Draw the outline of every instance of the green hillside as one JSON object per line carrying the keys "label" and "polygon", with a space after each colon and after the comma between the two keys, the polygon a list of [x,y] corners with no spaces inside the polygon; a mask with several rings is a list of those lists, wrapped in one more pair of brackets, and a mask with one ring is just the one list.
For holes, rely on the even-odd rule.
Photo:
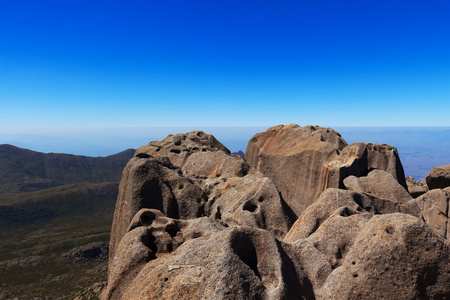
{"label": "green hillside", "polygon": [[112,221],[118,190],[118,184],[124,167],[134,153],[132,149],[110,156],[97,158],[64,154],[47,154],[19,148],[9,145],[0,145],[0,299],[75,299],[94,299],[106,280],[107,272],[108,246]]}

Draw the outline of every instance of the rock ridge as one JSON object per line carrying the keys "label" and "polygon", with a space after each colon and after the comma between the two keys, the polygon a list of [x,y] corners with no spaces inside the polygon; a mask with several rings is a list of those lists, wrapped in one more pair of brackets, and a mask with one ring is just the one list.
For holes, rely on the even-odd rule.
{"label": "rock ridge", "polygon": [[249,142],[244,158],[232,154],[212,136],[200,131],[171,135],[159,142],[153,142],[138,149],[123,171],[112,229],[109,251],[108,284],[101,295],[101,299],[356,299],[379,298],[416,299],[445,299],[450,293],[450,246],[446,220],[435,216],[448,215],[448,188],[435,188],[417,197],[410,195],[396,148],[385,144],[355,143],[348,145],[339,133],[330,128],[292,124],[275,126],[255,135]]}

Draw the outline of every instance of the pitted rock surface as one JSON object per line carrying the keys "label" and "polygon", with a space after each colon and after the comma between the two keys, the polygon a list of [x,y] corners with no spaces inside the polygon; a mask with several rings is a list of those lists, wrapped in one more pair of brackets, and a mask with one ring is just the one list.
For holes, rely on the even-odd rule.
{"label": "pitted rock surface", "polygon": [[[253,226],[268,230],[279,238],[283,238],[294,221],[286,206],[272,182],[254,169],[240,156],[232,154],[212,136],[199,131],[195,131],[185,134],[172,135],[160,142],[153,142],[139,149],[124,169],[114,216],[110,245],[110,257],[117,257],[116,252],[122,239],[133,231],[130,227],[139,211],[143,209],[159,210],[163,216],[173,219],[190,220],[207,216],[222,226]],[[109,272],[118,273],[117,268],[113,268],[109,260]],[[170,150],[179,148],[186,149],[179,152]]]}
{"label": "pitted rock surface", "polygon": [[[349,145],[335,131],[317,126],[276,126],[256,136],[249,143],[247,161],[236,155],[231,155],[215,138],[200,131],[175,135],[140,148],[123,172],[111,235],[108,285],[101,295],[102,299],[372,299],[444,299],[450,295],[450,244],[448,240],[448,203],[450,188],[432,190],[415,199],[407,192],[402,167],[395,148],[387,145],[356,143]],[[270,179],[256,168],[281,177]],[[307,180],[301,193],[296,190],[303,180]],[[301,195],[308,195],[308,201],[298,202]],[[294,224],[295,212],[300,215]]]}
{"label": "pitted rock surface", "polygon": [[282,200],[275,186],[268,178],[260,174],[256,175],[248,175],[242,178],[233,178],[216,186],[211,194],[207,205],[206,210],[211,217],[221,221],[229,226],[237,225],[242,226],[251,226],[268,230],[276,237],[282,239],[286,234],[294,221],[293,218],[289,218],[286,211],[281,204]]}
{"label": "pitted rock surface", "polygon": [[139,148],[135,153],[135,157],[167,157],[174,166],[181,168],[189,156],[194,153],[212,151],[222,151],[228,154],[231,152],[213,136],[202,131],[193,131],[185,134],[178,133],[174,135],[170,135],[161,141],[154,141],[146,145]]}

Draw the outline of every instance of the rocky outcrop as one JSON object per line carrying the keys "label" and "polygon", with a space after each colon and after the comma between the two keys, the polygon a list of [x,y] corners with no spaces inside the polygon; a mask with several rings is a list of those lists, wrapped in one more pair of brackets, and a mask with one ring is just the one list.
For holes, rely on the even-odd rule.
{"label": "rocky outcrop", "polygon": [[[127,232],[120,241],[113,257],[110,256],[108,279],[108,286],[104,293],[104,298],[111,299],[121,299],[123,294],[134,281],[140,281],[149,275],[138,276],[142,269],[147,266],[149,262],[156,259],[159,262],[174,251],[182,244],[186,241],[203,237],[209,237],[215,232],[226,228],[220,224],[206,217],[198,218],[190,220],[182,220],[165,217],[160,211],[153,209],[141,209],[134,217],[130,223]],[[143,285],[139,285],[141,289]],[[122,299],[130,299],[126,297]]]}
{"label": "rocky outcrop", "polygon": [[393,178],[391,174],[381,170],[375,169],[366,176],[357,177],[352,175],[344,179],[344,184],[347,189],[362,193],[376,197],[396,202],[403,203],[407,202],[413,199],[412,197],[403,186],[402,186]]}
{"label": "rocky outcrop", "polygon": [[434,189],[443,188],[450,186],[450,165],[443,165],[445,166],[436,167],[432,168],[429,174],[423,179],[422,183],[427,185],[427,186],[430,190]]}
{"label": "rocky outcrop", "polygon": [[411,176],[407,176],[406,179],[406,180],[408,191],[413,198],[416,198],[424,194],[428,191],[428,187],[422,183],[416,180]]}
{"label": "rocky outcrop", "polygon": [[365,195],[340,189],[329,189],[321,195],[320,199],[309,207],[296,222],[283,241],[296,249],[296,254],[313,285],[316,299],[345,299],[390,298],[400,299],[432,298],[439,299],[450,292],[450,285],[444,282],[450,277],[450,253],[449,243],[435,235],[433,231],[418,218],[393,211],[385,214],[374,214],[373,205]]}
{"label": "rocky outcrop", "polygon": [[108,256],[108,247],[105,243],[99,242],[96,242],[74,248],[63,256],[72,259],[78,262],[83,261],[95,259],[106,259]]}
{"label": "rocky outcrop", "polygon": [[[153,142],[138,149],[123,171],[111,234],[109,271],[116,274],[116,269],[113,265],[123,239],[130,236],[130,224],[142,209],[153,209],[159,211],[163,216],[177,220],[189,220],[206,216],[224,226],[252,226],[267,230],[280,239],[287,233],[294,220],[290,218],[289,208],[283,203],[274,184],[266,177],[249,166],[242,157],[232,154],[212,136],[199,131],[195,131],[185,134],[171,135],[161,142]],[[128,241],[129,245],[141,245],[138,243]],[[128,247],[124,246],[125,253]]]}
{"label": "rocky outcrop", "polygon": [[302,127],[292,124],[285,126],[281,125],[270,128],[263,132],[257,134],[249,141],[245,156],[247,162],[272,180],[280,191],[283,198],[298,216],[311,204],[316,200],[321,192],[330,187],[344,188],[343,180],[348,176],[353,175],[358,177],[367,175],[373,169],[383,170],[391,174],[399,184],[406,188],[406,183],[403,169],[396,148],[386,145],[359,143],[347,144],[340,134],[331,129],[318,126],[308,126]]}
{"label": "rocky outcrop", "polygon": [[422,212],[425,221],[437,234],[449,240],[450,240],[450,223],[449,219],[450,213],[450,164],[438,167],[432,168],[429,174],[424,178],[420,184],[415,183],[415,185],[421,185],[426,192],[417,197],[416,200]]}
{"label": "rocky outcrop", "polygon": [[161,141],[154,141],[146,145],[141,147],[136,151],[135,156],[140,157],[150,156],[153,157],[167,157],[174,166],[181,167],[190,155],[197,152],[218,151],[222,151],[228,154],[231,152],[213,136],[202,131],[193,131],[185,134],[180,134],[170,135]]}
{"label": "rocky outcrop", "polygon": [[252,137],[248,144],[245,156],[246,161],[252,166],[270,178],[281,192],[283,198],[298,217],[318,196],[324,189],[327,184],[328,173],[325,164],[347,145],[338,133],[331,129],[314,126],[301,127],[293,124],[285,126],[281,125],[267,129],[265,132],[259,133]]}
{"label": "rocky outcrop", "polygon": [[149,262],[137,275],[135,280],[123,294],[122,299],[270,299],[309,299],[313,298],[311,286],[304,273],[296,270],[278,241],[267,231],[251,227],[232,227],[192,240],[187,241],[172,254]]}
{"label": "rocky outcrop", "polygon": [[443,189],[435,189],[431,190],[416,199],[416,203],[417,202],[422,212],[424,218],[427,224],[439,235],[449,240],[450,240],[450,224],[449,220],[450,192],[450,187]]}
{"label": "rocky outcrop", "polygon": [[[358,143],[347,146],[339,134],[328,128],[291,126],[271,128],[249,143],[248,161],[223,149],[213,137],[200,132],[170,136],[165,140],[140,148],[124,170],[117,203],[111,238],[108,285],[102,294],[102,299],[365,299],[369,298],[422,299],[445,299],[450,293],[450,244],[438,229],[428,225],[437,211],[448,210],[448,190],[435,189],[415,199],[405,190],[406,184],[399,177],[402,171],[395,148],[389,146]],[[313,176],[305,186],[312,198],[318,192],[292,226],[291,202],[284,202],[280,194],[299,197],[301,193],[294,191],[296,176],[307,178],[303,171]],[[256,169],[263,166],[278,176],[285,176],[278,164],[285,166],[288,178],[269,179]],[[304,163],[296,174],[292,165],[300,162]],[[446,196],[447,209],[442,205],[441,190]],[[291,186],[289,193],[284,194],[277,181],[285,188]],[[318,183],[323,185],[316,191],[313,186]],[[181,149],[178,153],[170,149]]]}

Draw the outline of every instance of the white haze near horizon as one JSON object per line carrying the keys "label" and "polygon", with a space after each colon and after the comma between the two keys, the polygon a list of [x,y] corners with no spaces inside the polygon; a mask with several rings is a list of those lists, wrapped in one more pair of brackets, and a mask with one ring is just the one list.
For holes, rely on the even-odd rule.
{"label": "white haze near horizon", "polygon": [[[169,134],[199,130],[212,134],[232,152],[245,151],[248,141],[254,134],[266,130],[269,126],[223,127],[206,127],[198,128],[194,127],[168,127],[85,129],[57,130],[37,131],[24,131],[20,133],[6,133],[0,134],[0,144],[11,144],[23,148],[46,153],[64,153],[89,156],[105,156],[117,153],[130,148],[135,149],[154,140],[161,140]],[[431,167],[450,164],[450,127],[343,127],[338,126],[334,127],[348,143],[359,142],[384,143],[397,147],[405,172],[405,176],[412,176],[416,179],[420,180],[430,171]]]}

